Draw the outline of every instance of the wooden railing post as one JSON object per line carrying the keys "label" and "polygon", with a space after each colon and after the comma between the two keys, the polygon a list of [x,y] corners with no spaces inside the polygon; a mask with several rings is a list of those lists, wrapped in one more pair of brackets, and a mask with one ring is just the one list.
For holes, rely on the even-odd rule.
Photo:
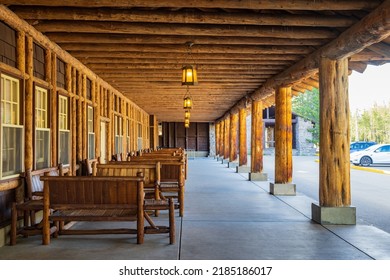
{"label": "wooden railing post", "polygon": [[262,100],[255,100],[252,102],[251,127],[251,171],[249,174],[249,181],[267,181],[267,174],[263,173],[263,104]]}
{"label": "wooden railing post", "polygon": [[275,168],[275,182],[270,184],[270,193],[276,195],[296,195],[296,188],[295,184],[292,184],[292,174],[293,170],[292,165],[292,99],[291,87],[284,87],[278,89],[275,94]]}
{"label": "wooden railing post", "polygon": [[348,58],[336,60],[325,58],[321,58],[319,71],[320,83],[320,164],[319,187],[319,205],[312,204],[312,219],[322,224],[356,224],[356,211],[355,207],[350,207],[351,203],[350,178],[350,140],[349,117],[348,82]]}

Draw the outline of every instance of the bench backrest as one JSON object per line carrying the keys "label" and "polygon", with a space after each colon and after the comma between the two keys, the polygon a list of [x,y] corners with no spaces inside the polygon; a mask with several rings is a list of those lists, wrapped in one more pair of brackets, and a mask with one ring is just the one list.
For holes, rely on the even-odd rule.
{"label": "bench backrest", "polygon": [[153,187],[159,185],[161,176],[160,175],[161,170],[161,166],[159,162],[153,163],[143,163],[129,162],[124,161],[120,162],[112,162],[105,164],[96,164],[96,172],[97,176],[137,176],[138,172],[143,174],[145,184],[145,188],[149,187]]}
{"label": "bench backrest", "polygon": [[141,209],[143,212],[143,201],[144,197],[143,186],[143,177],[98,177],[100,176],[92,177],[68,176],[60,178],[60,177],[43,176],[41,179],[45,183],[44,194],[44,203],[51,208],[56,209],[109,209],[133,209],[135,214]]}
{"label": "bench backrest", "polygon": [[[161,164],[161,180],[167,179],[178,178],[179,175],[184,175],[184,179],[188,178],[187,177],[188,169],[188,164],[184,156],[162,156],[158,154],[154,154],[154,156],[134,156],[130,157],[129,162],[147,163],[151,163],[160,162]],[[181,167],[176,166],[180,165]]]}
{"label": "bench backrest", "polygon": [[52,167],[44,169],[32,171],[31,169],[27,169],[24,176],[25,176],[26,184],[26,199],[29,200],[33,199],[37,197],[42,197],[43,195],[43,182],[41,182],[40,178],[45,175],[50,176],[63,176],[64,174],[64,169],[61,163],[59,166]]}

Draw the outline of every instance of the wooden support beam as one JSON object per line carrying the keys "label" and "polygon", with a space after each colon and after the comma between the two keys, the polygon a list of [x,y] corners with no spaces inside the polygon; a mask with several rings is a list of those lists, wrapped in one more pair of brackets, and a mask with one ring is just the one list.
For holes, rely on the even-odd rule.
{"label": "wooden support beam", "polygon": [[239,111],[239,166],[246,166],[247,164],[247,139],[246,112],[246,108],[241,108]]}
{"label": "wooden support beam", "polygon": [[319,198],[320,206],[331,207],[337,207],[350,206],[351,202],[350,181],[350,153],[349,149],[350,143],[349,114],[348,87],[348,63],[347,59],[333,60],[326,58],[322,58],[319,72],[320,76],[320,149],[321,153],[320,160]]}
{"label": "wooden support beam", "polygon": [[292,182],[292,175],[293,171],[292,164],[292,119],[291,88],[280,88],[276,91],[275,96],[276,105],[275,108],[275,184],[287,184]]}
{"label": "wooden support beam", "polygon": [[26,47],[25,38],[25,32],[21,31],[18,31],[16,40],[17,42],[17,61],[16,66],[18,70],[20,70],[23,74],[27,71],[25,70],[26,64],[26,58],[25,45]]}
{"label": "wooden support beam", "polygon": [[[52,32],[47,34],[49,38],[59,44],[66,43],[73,43],[77,44],[81,42],[86,43],[98,43],[121,44],[155,44],[159,45],[172,44],[178,44],[185,45],[186,42],[191,41],[196,45],[227,45],[227,38],[222,36],[201,36],[195,37],[191,36],[159,35],[129,34],[130,35],[120,34],[106,34],[103,36],[97,33],[70,33]],[[325,44],[325,39],[311,38],[304,39],[257,37],[238,37],[229,36],[228,41],[228,45],[297,45],[308,45],[317,46]]]}
{"label": "wooden support beam", "polygon": [[238,113],[231,113],[230,116],[230,137],[229,158],[229,162],[233,162],[237,161],[238,156],[237,151],[238,151],[237,147],[238,139]]}
{"label": "wooden support beam", "polygon": [[76,92],[76,96],[78,97],[77,101],[76,124],[76,138],[77,136],[76,145],[77,157],[77,161],[80,162],[83,160],[83,135],[84,131],[83,122],[83,104],[82,99],[83,95],[82,82],[82,74],[79,72],[77,72],[75,79],[77,82]]}
{"label": "wooden support beam", "polygon": [[19,6],[12,9],[13,11],[26,20],[42,21],[43,20],[74,20],[83,21],[138,22],[168,23],[191,24],[217,24],[236,25],[287,26],[300,26],[323,27],[348,27],[355,23],[356,19],[350,17],[333,15],[309,15],[301,14],[297,15],[293,14],[281,14],[277,17],[264,13],[258,13],[238,12],[226,14],[215,12],[201,12],[195,10],[191,12],[176,10],[178,11],[145,10],[129,9],[89,8],[51,7],[37,7]]}
{"label": "wooden support beam", "polygon": [[[229,59],[250,60],[254,60],[271,61],[280,61],[281,59],[280,55],[265,54],[254,54],[248,53],[244,54],[238,53],[231,53],[227,54],[221,53],[215,53],[211,54],[205,53],[192,53],[193,58],[197,61],[199,59],[205,58],[206,59]],[[124,60],[132,58],[149,58],[154,59],[163,57],[168,58],[174,58],[178,59],[178,54],[166,51],[164,52],[143,52],[139,51],[128,52],[130,51],[116,52],[110,52],[109,61],[101,61],[101,63],[112,63],[116,61],[119,63],[118,60]],[[104,51],[86,51],[81,50],[77,51],[71,51],[70,53],[75,57],[79,59],[84,61],[83,58],[88,58],[101,59],[107,59],[107,52],[103,50]],[[302,59],[302,55],[292,54],[283,54],[283,61],[294,61]],[[185,55],[183,54],[182,60],[185,61]],[[176,71],[172,68],[166,70]],[[379,57],[382,59],[384,57]],[[98,63],[100,61],[96,60]]]}
{"label": "wooden support beam", "polygon": [[260,100],[254,100],[252,103],[252,108],[251,119],[252,117],[251,132],[251,173],[263,173],[263,102]]}
{"label": "wooden support beam", "polygon": [[58,105],[57,81],[57,58],[55,54],[50,52],[52,51],[47,51],[47,60],[51,62],[47,66],[49,74],[50,79],[48,79],[48,74],[46,74],[47,80],[50,84],[51,88],[52,88],[50,96],[51,100],[51,105],[50,109],[51,115],[50,122],[51,122],[50,126],[51,130],[51,166],[55,166],[58,165],[58,128],[57,124],[58,116],[58,108],[57,103]]}
{"label": "wooden support beam", "polygon": [[[307,55],[314,51],[313,47],[301,46],[290,46],[286,45],[276,46],[266,46],[260,45],[256,46],[248,45],[241,46],[235,45],[228,45],[224,46],[214,45],[196,45],[192,48],[192,52],[200,54],[204,53],[211,54],[217,53],[220,54],[252,54],[267,55],[271,54],[278,55],[284,54]],[[81,43],[76,44],[72,43],[63,43],[60,47],[69,52],[77,51],[96,52],[141,52],[151,52],[156,53],[163,52],[163,53],[167,52],[179,53],[183,55],[183,60],[185,60],[186,50],[182,46],[175,44],[158,46],[160,45],[120,44],[111,44]]]}
{"label": "wooden support beam", "polygon": [[[26,43],[26,52],[25,56],[26,66],[26,72],[29,77],[25,82],[25,95],[24,99],[25,105],[25,116],[34,116],[33,99],[34,94],[33,90],[33,39],[31,36],[27,36]],[[25,154],[25,160],[24,165],[25,169],[33,169],[33,160],[34,156],[33,151],[34,151],[33,146],[33,134],[34,121],[33,117],[29,117],[25,119],[24,125],[25,141],[24,140],[25,146],[24,152]],[[20,55],[24,56],[24,53],[20,53]]]}
{"label": "wooden support beam", "polygon": [[136,23],[110,22],[110,24],[102,24],[98,22],[88,21],[40,21],[33,26],[42,33],[61,32],[69,32],[69,30],[78,33],[100,33],[123,34],[169,35],[179,35],[188,36],[188,34],[195,36],[206,36],[261,37],[281,38],[302,39],[328,39],[338,37],[338,32],[334,30],[330,30],[326,28],[318,28],[314,31],[308,27],[291,27],[287,29],[283,27],[275,26],[246,26],[232,25],[227,29],[225,25],[174,24],[164,23]]}
{"label": "wooden support beam", "polygon": [[225,118],[224,125],[225,123],[224,134],[224,159],[229,160],[230,152],[230,117],[229,115]]}
{"label": "wooden support beam", "polygon": [[[231,9],[248,9],[265,10],[263,9],[276,10],[282,9],[289,10],[306,10],[310,5],[310,9],[317,10],[358,10],[365,9],[369,10],[378,6],[381,1],[377,0],[366,1],[362,0],[348,1],[350,0],[328,1],[315,1],[299,0],[292,1],[286,0],[280,0],[276,5],[274,0],[255,1],[249,0],[238,1],[230,0],[216,0],[212,1],[206,0],[191,1],[171,0],[151,0],[147,1],[141,0],[117,0],[114,2],[110,0],[93,1],[83,0],[66,3],[68,7],[115,7],[130,8],[134,7],[157,8],[161,7],[176,8],[208,8]],[[63,5],[63,2],[58,0],[2,0],[2,3],[6,5],[27,5],[50,6],[59,6]]]}
{"label": "wooden support beam", "polygon": [[81,115],[82,139],[82,156],[81,160],[87,159],[88,155],[88,132],[87,111],[87,78],[85,74],[81,74],[81,84],[79,84],[81,87],[81,92],[82,102],[78,104],[81,104],[81,111],[82,117]]}
{"label": "wooden support beam", "polygon": [[219,156],[220,154],[220,147],[219,143],[220,137],[219,132],[220,134],[220,122],[215,122],[215,144],[216,156]]}
{"label": "wooden support beam", "polygon": [[220,138],[219,136],[220,145],[219,143],[220,149],[220,157],[224,158],[224,145],[225,141],[224,143],[225,131],[225,124],[223,119],[220,123]]}

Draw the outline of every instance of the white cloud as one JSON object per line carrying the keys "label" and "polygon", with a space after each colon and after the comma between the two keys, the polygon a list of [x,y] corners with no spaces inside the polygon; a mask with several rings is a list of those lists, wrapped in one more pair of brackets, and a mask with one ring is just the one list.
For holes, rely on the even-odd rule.
{"label": "white cloud", "polygon": [[389,104],[390,100],[390,63],[380,66],[373,66],[369,65],[366,70],[363,74],[354,71],[349,77],[349,93],[350,107],[352,113],[357,109],[362,110],[371,108],[376,102],[379,106],[384,103]]}

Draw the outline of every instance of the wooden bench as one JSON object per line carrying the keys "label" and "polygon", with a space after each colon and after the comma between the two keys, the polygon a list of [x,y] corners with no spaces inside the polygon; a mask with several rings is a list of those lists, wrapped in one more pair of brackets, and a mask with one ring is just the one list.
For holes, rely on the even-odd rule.
{"label": "wooden bench", "polygon": [[[61,163],[59,166],[33,171],[29,168],[24,174],[20,175],[25,179],[25,197],[23,202],[13,202],[11,210],[11,220],[10,241],[10,245],[15,245],[17,235],[20,234],[26,237],[39,234],[42,234],[42,223],[36,223],[36,213],[43,210],[43,184],[40,180],[40,177],[45,175],[54,176],[62,176],[69,171],[68,169],[63,167]],[[18,213],[23,211],[23,226],[18,229]],[[52,231],[53,233],[56,229],[54,227]]]}
{"label": "wooden bench", "polygon": [[[71,234],[137,234],[137,244],[142,244],[144,241],[144,234],[153,233],[169,233],[170,241],[172,245],[175,241],[175,230],[173,210],[173,201],[164,204],[154,203],[145,203],[144,196],[144,179],[141,173],[136,177],[93,176],[91,177],[66,177],[62,178],[50,177],[45,176],[40,178],[45,182],[44,193],[43,238],[43,244],[46,245],[50,244],[50,221],[58,222],[65,221],[136,221],[136,228],[109,228],[93,229],[67,229],[59,232],[60,235]],[[170,210],[169,226],[156,226],[144,211],[157,208]],[[152,224],[148,227],[144,227],[144,219]],[[54,210],[51,215],[50,209]]]}
{"label": "wooden bench", "polygon": [[160,177],[160,183],[159,185],[160,195],[162,199],[167,198],[174,198],[177,202],[177,207],[175,207],[179,209],[179,214],[182,218],[184,215],[184,205],[185,183],[185,162],[183,157],[175,157],[171,156],[163,157],[157,155],[154,157],[131,157],[130,162],[135,164],[136,163],[141,164],[145,163],[152,164],[159,162],[161,166]]}

